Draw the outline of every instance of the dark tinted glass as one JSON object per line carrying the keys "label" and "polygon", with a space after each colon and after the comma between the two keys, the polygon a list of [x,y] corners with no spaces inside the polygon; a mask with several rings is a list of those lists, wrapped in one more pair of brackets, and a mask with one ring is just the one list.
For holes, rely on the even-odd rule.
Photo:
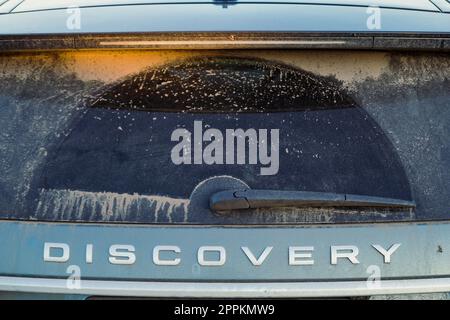
{"label": "dark tinted glass", "polygon": [[[228,56],[210,53],[122,52],[103,52],[0,55],[0,219],[99,222],[209,224],[282,224],[447,220],[450,189],[450,159],[449,56],[427,52],[423,54],[352,52],[277,52],[227,51]],[[217,191],[249,189],[286,191],[305,191],[389,198],[416,202],[416,208],[334,207],[303,207],[247,209],[216,213],[210,209],[210,199]]]}
{"label": "dark tinted glass", "polygon": [[[395,151],[383,132],[365,111],[356,104],[336,82],[307,72],[282,65],[236,58],[212,58],[189,61],[144,71],[101,90],[94,99],[88,99],[78,116],[68,124],[69,133],[54,144],[34,180],[24,212],[39,219],[52,220],[115,221],[155,223],[291,223],[307,221],[326,222],[332,217],[336,220],[346,221],[409,218],[412,213],[369,209],[348,210],[324,208],[268,209],[235,213],[228,215],[218,215],[210,211],[207,205],[208,181],[218,181],[226,176],[241,181],[254,189],[293,190],[358,194],[411,200],[408,180]],[[191,151],[186,164],[175,163],[171,153],[180,141],[171,139],[177,128],[189,133]],[[232,151],[227,148],[227,130],[239,130],[245,133],[252,131],[257,135],[245,138],[245,159],[238,164],[237,143]],[[211,143],[204,136],[207,129],[217,129],[223,136],[219,140],[222,156],[215,157],[215,163],[206,163],[204,152]],[[257,152],[264,146],[270,151],[273,144],[271,163],[266,165],[258,153],[251,161],[251,140],[256,138]],[[200,139],[200,159],[195,160],[196,139]],[[271,134],[272,130],[278,130],[279,144]],[[233,153],[233,161],[227,161],[227,152]],[[260,130],[267,130],[265,138]],[[269,169],[264,175],[262,168]]]}

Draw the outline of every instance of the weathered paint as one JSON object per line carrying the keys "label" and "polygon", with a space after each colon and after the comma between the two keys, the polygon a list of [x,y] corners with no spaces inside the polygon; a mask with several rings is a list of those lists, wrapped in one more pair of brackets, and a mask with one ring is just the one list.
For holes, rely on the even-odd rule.
{"label": "weathered paint", "polygon": [[[197,281],[260,281],[357,280],[364,280],[370,277],[369,266],[379,266],[382,280],[450,276],[449,223],[410,224],[402,223],[393,224],[317,226],[303,227],[189,227],[130,225],[118,225],[12,222],[2,221],[0,225],[1,255],[6,258],[0,260],[0,275],[6,275],[66,278],[69,265],[78,265],[81,270],[81,279],[103,279]],[[158,266],[153,263],[152,252],[155,245],[176,245],[182,250],[177,256],[182,260],[178,266]],[[226,251],[226,262],[221,266],[210,267],[198,265],[197,250],[202,246],[223,246]],[[135,246],[136,263],[130,265],[114,265],[109,262],[109,247],[114,244],[126,244]],[[44,242],[65,243],[70,246],[70,258],[66,263],[43,262]],[[312,254],[314,265],[302,266],[288,265],[288,246],[314,246]],[[331,264],[330,249],[332,245],[337,246],[353,245],[359,247],[358,264],[352,264],[348,259],[340,259],[336,265]],[[257,256],[268,246],[273,246],[271,253],[261,266],[253,266],[242,250],[243,246],[250,248]],[[395,243],[402,244],[393,255],[390,263],[384,263],[383,256],[372,247],[377,244],[387,249]],[[89,264],[85,260],[87,244],[93,244],[93,263]],[[164,259],[173,259],[172,254]],[[438,246],[444,250],[439,253]]]}

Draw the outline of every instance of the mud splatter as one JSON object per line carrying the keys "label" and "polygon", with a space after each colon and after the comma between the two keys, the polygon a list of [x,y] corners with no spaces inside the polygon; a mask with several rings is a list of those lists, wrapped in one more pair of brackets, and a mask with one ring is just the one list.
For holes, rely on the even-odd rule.
{"label": "mud splatter", "polygon": [[[117,109],[152,111],[203,112],[270,112],[268,111],[339,109],[355,106],[342,90],[339,83],[304,71],[280,64],[272,64],[268,61],[221,57],[205,57],[166,65],[134,75],[109,87],[89,104],[93,107],[99,107]],[[152,76],[148,77],[149,72]]]}
{"label": "mud splatter", "polygon": [[189,200],[185,199],[178,199],[167,197],[154,195],[122,194],[110,192],[91,192],[76,190],[49,190],[41,189],[36,212],[39,217],[45,218],[69,220],[83,220],[92,221],[97,220],[99,215],[102,221],[126,221],[131,216],[136,216],[147,217],[144,219],[148,221],[159,222],[163,221],[172,222],[183,222],[186,217],[186,213]]}

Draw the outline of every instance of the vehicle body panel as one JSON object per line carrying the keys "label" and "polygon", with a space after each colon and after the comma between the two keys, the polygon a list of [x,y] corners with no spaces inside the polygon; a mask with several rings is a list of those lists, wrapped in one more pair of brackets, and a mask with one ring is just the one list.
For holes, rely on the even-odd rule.
{"label": "vehicle body panel", "polygon": [[[382,18],[381,29],[370,30],[367,26],[367,19],[370,14],[365,7],[298,4],[280,4],[266,3],[260,4],[242,3],[226,8],[209,3],[193,4],[181,4],[172,5],[160,4],[131,6],[94,7],[80,8],[81,20],[81,27],[73,29],[67,28],[67,20],[73,12],[65,9],[8,14],[0,16],[0,34],[16,35],[21,34],[119,33],[146,32],[240,32],[248,31],[269,32],[336,32],[368,32],[375,33],[383,32],[414,33],[448,33],[450,29],[450,20],[447,13],[428,11],[420,11],[380,8]],[[125,18],[132,16],[133,20]],[[98,19],[100,14],[103,19]]]}
{"label": "vehicle body panel", "polygon": [[[408,224],[364,226],[344,226],[281,228],[219,228],[209,227],[195,228],[132,226],[121,225],[113,226],[3,222],[0,226],[1,236],[5,241],[19,245],[4,245],[2,251],[10,258],[1,261],[0,267],[3,275],[0,280],[3,289],[36,292],[97,295],[175,297],[273,297],[330,296],[352,296],[380,294],[443,292],[450,290],[448,243],[448,224]],[[152,260],[152,252],[155,245],[179,245],[182,262],[177,266],[155,266]],[[204,245],[225,247],[227,260],[223,266],[200,266],[196,258],[198,249]],[[70,245],[71,259],[65,263],[43,262],[44,243],[48,240]],[[124,244],[135,246],[136,262],[131,265],[112,265],[108,260],[109,245]],[[330,246],[358,244],[360,264],[353,264],[344,258],[335,265],[330,265]],[[288,266],[288,246],[313,246],[314,265],[302,266]],[[252,248],[257,256],[266,246],[274,246],[272,253],[261,266],[254,267],[243,254],[241,246]],[[371,246],[378,244],[388,248],[395,243],[402,243],[389,264],[383,263],[383,257]],[[78,266],[81,271],[81,287],[68,289],[65,280],[69,267]],[[367,285],[367,278],[374,266],[380,269],[382,276],[379,285]],[[93,262],[86,264],[86,244],[92,244],[94,249]],[[43,280],[32,280],[37,276]]]}
{"label": "vehicle body panel", "polygon": [[[118,6],[154,4],[177,4],[186,2],[187,1],[175,0],[158,1],[140,0],[86,0],[80,1],[66,0],[57,2],[49,0],[25,0],[18,5],[12,12],[22,12],[44,10],[49,10],[64,9],[68,7],[74,6],[82,8],[87,7]],[[393,8],[410,10],[431,11],[440,11],[431,1],[425,0],[414,0],[406,2],[397,0],[395,1],[377,0],[373,1],[361,0],[331,0],[325,1],[321,0],[299,1],[283,1],[252,0],[243,2],[251,3],[285,3],[302,4],[323,5],[346,6],[359,6],[361,7],[374,6],[382,8]],[[201,0],[196,0],[188,3],[207,3],[228,6],[240,3],[236,1],[223,1],[223,5],[221,1]]]}
{"label": "vehicle body panel", "polygon": [[[0,2],[0,125],[2,129],[0,137],[0,244],[0,290],[15,293],[61,294],[68,298],[84,298],[94,295],[160,297],[330,297],[450,291],[449,218],[450,173],[448,169],[450,125],[449,107],[450,37],[449,3],[443,0],[402,2],[398,1],[365,1],[227,2],[133,1],[77,1],[78,8],[67,8],[73,1],[10,1]],[[150,71],[161,70],[206,57],[216,61],[245,59],[268,65],[282,66],[335,85],[352,98],[383,140],[384,160],[396,156],[396,172],[404,174],[401,187],[374,185],[369,176],[358,190],[374,189],[378,195],[389,195],[388,188],[395,189],[400,197],[414,202],[418,207],[405,213],[379,212],[367,215],[360,212],[316,211],[300,212],[297,220],[290,219],[295,212],[284,209],[272,212],[272,221],[257,216],[251,227],[231,214],[226,224],[207,208],[194,206],[176,219],[167,203],[158,204],[138,220],[135,207],[127,206],[122,211],[106,210],[104,214],[74,215],[72,191],[95,200],[95,205],[105,206],[104,195],[111,196],[113,201],[135,196],[127,184],[113,183],[109,179],[102,190],[64,190],[80,175],[65,168],[47,166],[58,156],[70,137],[77,143],[79,136],[69,134],[68,127],[82,133],[83,128],[66,125],[81,115],[103,111],[85,109],[87,100]],[[183,172],[166,171],[164,192],[152,194],[155,198],[181,201],[188,206],[191,201],[191,192],[211,177],[232,172],[225,170],[192,175],[189,187],[183,184]],[[68,194],[71,206],[64,206],[50,197],[48,210],[28,210],[27,201],[38,185],[58,185],[61,176],[59,195]],[[198,249],[203,246],[224,247],[227,262],[219,266],[199,265]],[[129,265],[111,264],[111,245],[133,245],[137,260]],[[178,246],[181,252],[168,251],[168,259],[181,258],[180,265],[156,266],[152,254],[156,245]],[[44,243],[64,244],[70,247],[70,258],[63,262],[45,261]],[[289,246],[307,247],[313,254],[314,264],[296,266],[289,264]],[[337,246],[358,248],[358,263],[344,258],[333,264],[332,248]],[[282,181],[259,182],[259,177],[247,168],[239,178],[259,187],[283,188]],[[368,5],[379,6],[382,19],[381,29],[368,30]],[[253,266],[241,247],[248,247],[257,257],[268,247],[274,248],[260,266]],[[158,171],[144,172],[127,168],[126,173],[147,183]],[[67,285],[74,267],[81,271],[81,287],[74,289]],[[386,249],[398,245],[391,262],[385,262],[376,245]],[[74,12],[82,15],[80,28],[68,28],[67,20]],[[297,175],[291,180],[301,189],[302,174],[292,161],[290,171]],[[169,150],[163,149],[158,161],[168,163]],[[92,261],[87,261],[86,246],[93,248]],[[119,197],[107,186],[126,190]],[[380,286],[371,286],[375,269]],[[305,182],[320,180],[304,172]],[[157,118],[159,110],[141,117]],[[190,121],[203,115],[188,112]],[[299,48],[320,50],[274,50]],[[124,130],[114,122],[114,130]],[[67,171],[67,176],[51,175]],[[37,209],[46,202],[41,197]],[[121,136],[115,132],[107,138]]]}
{"label": "vehicle body panel", "polygon": [[[196,227],[113,225],[46,223],[1,222],[2,252],[10,258],[2,260],[0,267],[1,275],[28,277],[65,278],[68,265],[80,266],[83,279],[109,280],[184,281],[190,282],[225,281],[297,281],[302,282],[319,281],[367,280],[369,266],[375,265],[381,269],[381,280],[450,277],[450,256],[448,252],[448,230],[450,226],[446,223],[407,224],[347,225],[312,227],[301,226],[291,227],[216,227],[208,226]],[[226,251],[226,262],[219,266],[201,266],[197,260],[197,250],[203,246],[223,246]],[[134,245],[137,262],[130,265],[112,264],[109,260],[109,248],[115,244]],[[47,262],[43,260],[44,242],[69,244],[71,258],[65,263]],[[166,252],[165,259],[172,260],[176,257],[182,259],[178,266],[156,266],[152,259],[153,248],[159,245],[172,245],[181,248],[181,253]],[[315,247],[311,254],[315,265],[294,266],[289,264],[289,246]],[[354,245],[359,248],[358,265],[345,258],[339,259],[336,265],[331,265],[331,246],[341,246]],[[249,247],[257,257],[267,246],[273,246],[272,252],[261,266],[253,266],[240,247]],[[402,244],[392,256],[390,263],[385,263],[382,255],[371,246],[379,244],[388,250],[395,243]],[[93,263],[86,263],[86,244],[93,244]],[[215,261],[218,257],[210,256]]]}

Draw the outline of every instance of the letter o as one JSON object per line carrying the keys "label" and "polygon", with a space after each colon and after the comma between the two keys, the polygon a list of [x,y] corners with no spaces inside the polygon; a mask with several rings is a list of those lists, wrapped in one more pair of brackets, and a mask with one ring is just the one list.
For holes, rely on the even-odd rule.
{"label": "letter o", "polygon": [[[203,246],[198,249],[197,255],[198,263],[202,266],[221,266],[225,264],[226,258],[226,252],[224,247],[218,246]],[[205,253],[207,252],[218,252],[219,254],[219,259],[217,260],[206,260],[205,257]]]}

